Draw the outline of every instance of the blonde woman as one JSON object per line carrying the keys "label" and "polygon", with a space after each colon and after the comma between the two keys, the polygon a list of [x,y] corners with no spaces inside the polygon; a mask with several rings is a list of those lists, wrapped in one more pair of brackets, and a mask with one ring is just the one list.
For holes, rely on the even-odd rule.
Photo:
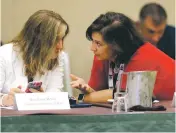
{"label": "blonde woman", "polygon": [[[24,92],[24,90],[27,86],[28,82],[33,81],[42,81],[42,86],[40,91],[49,92],[56,92],[62,91],[63,85],[63,51],[62,53],[63,46],[63,42],[66,35],[68,34],[69,28],[68,24],[65,21],[59,14],[52,11],[46,10],[39,10],[29,17],[23,28],[19,34],[19,35],[14,38],[10,43],[0,47],[0,85],[1,97],[0,102],[1,100],[0,106],[9,106],[13,105],[14,97],[14,93],[19,93]],[[35,91],[31,89],[30,91]]]}

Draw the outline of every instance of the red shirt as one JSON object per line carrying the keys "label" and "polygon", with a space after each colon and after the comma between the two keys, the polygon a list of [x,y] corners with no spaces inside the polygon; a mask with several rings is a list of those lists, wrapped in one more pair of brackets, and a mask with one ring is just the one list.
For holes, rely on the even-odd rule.
{"label": "red shirt", "polygon": [[[130,61],[126,66],[125,68],[125,72],[136,71],[157,71],[157,75],[153,93],[157,98],[158,99],[165,99],[172,100],[175,89],[175,60],[174,60],[167,55],[151,44],[150,43],[146,43],[138,49],[133,56]],[[101,61],[95,58],[94,56],[94,60],[91,75],[89,82],[89,85],[97,91],[99,90],[108,89],[108,80],[109,62],[107,61]]]}

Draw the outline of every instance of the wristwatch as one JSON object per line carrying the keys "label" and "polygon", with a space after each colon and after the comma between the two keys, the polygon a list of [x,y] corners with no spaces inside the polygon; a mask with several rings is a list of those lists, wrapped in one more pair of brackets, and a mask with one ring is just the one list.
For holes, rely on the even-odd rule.
{"label": "wristwatch", "polygon": [[79,94],[78,99],[78,103],[83,103],[84,101],[84,95],[86,94]]}

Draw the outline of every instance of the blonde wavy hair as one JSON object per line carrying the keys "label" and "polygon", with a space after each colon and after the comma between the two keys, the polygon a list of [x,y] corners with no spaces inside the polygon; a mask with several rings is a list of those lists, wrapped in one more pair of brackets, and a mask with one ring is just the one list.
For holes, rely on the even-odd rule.
{"label": "blonde wavy hair", "polygon": [[47,70],[51,70],[55,68],[58,64],[58,58],[54,59],[51,59],[52,53],[55,51],[56,45],[59,41],[64,39],[64,37],[68,34],[69,30],[69,27],[65,20],[57,13],[47,10],[40,10],[36,12],[31,16],[29,18],[25,24],[19,35],[14,38],[11,42],[15,44],[13,45],[19,48],[24,64],[25,68],[25,75],[29,77],[35,76],[38,72],[40,76],[41,75]]}

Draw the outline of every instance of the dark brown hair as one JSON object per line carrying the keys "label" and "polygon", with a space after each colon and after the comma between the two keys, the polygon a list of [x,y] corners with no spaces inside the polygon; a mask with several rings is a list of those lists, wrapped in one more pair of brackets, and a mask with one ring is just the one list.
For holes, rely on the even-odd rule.
{"label": "dark brown hair", "polygon": [[[88,28],[86,32],[86,36],[88,40],[92,40],[92,34],[93,32],[97,32],[101,34],[105,42],[107,42],[107,44],[112,46],[112,53],[117,56],[117,60],[116,61],[120,63],[127,63],[130,59],[131,57],[142,44],[143,46],[143,40],[135,28],[133,23],[130,18],[121,13],[109,12],[105,13],[107,14],[101,14]],[[121,48],[122,50],[122,52],[117,50],[116,48],[117,46]]]}

